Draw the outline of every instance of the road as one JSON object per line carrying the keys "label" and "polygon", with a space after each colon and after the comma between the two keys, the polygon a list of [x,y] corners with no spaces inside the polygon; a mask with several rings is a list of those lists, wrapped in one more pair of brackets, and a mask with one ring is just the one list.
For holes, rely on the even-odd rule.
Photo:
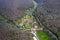
{"label": "road", "polygon": [[[37,36],[36,29],[32,28],[31,27],[31,32],[34,36],[33,39],[35,40],[39,40],[39,38]],[[34,6],[34,12],[36,8],[38,6],[37,2],[36,2],[33,0]]]}
{"label": "road", "polygon": [[[39,39],[36,32],[37,29],[33,28],[29,29],[24,29],[24,31],[31,30],[31,32],[34,36],[33,39],[35,40],[39,40]],[[33,10],[30,12],[30,14],[33,13],[38,5],[34,0],[33,0],[34,6]],[[20,26],[23,26],[23,23],[21,23]],[[22,27],[22,29],[23,29],[23,28]]]}
{"label": "road", "polygon": [[33,39],[35,40],[39,40],[38,35],[37,37],[36,29],[32,28],[31,31],[31,32],[34,36]]}

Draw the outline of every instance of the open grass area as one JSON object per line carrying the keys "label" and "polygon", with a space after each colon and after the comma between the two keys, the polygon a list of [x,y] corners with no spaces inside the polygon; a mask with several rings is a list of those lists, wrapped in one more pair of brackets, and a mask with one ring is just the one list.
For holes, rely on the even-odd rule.
{"label": "open grass area", "polygon": [[52,40],[50,36],[42,30],[38,30],[37,33],[39,39],[42,40]]}

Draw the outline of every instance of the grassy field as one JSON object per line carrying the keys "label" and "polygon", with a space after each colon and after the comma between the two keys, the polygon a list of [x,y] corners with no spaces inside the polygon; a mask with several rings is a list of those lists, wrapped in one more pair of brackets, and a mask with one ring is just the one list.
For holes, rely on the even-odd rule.
{"label": "grassy field", "polygon": [[37,33],[38,36],[40,40],[52,40],[51,37],[42,30],[38,30]]}

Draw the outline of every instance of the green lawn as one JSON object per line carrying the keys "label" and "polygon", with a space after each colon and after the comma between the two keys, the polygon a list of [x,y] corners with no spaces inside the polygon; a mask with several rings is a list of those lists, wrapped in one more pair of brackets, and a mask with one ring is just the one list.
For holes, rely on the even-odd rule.
{"label": "green lawn", "polygon": [[52,40],[51,37],[42,30],[38,30],[37,33],[38,36],[40,40]]}

